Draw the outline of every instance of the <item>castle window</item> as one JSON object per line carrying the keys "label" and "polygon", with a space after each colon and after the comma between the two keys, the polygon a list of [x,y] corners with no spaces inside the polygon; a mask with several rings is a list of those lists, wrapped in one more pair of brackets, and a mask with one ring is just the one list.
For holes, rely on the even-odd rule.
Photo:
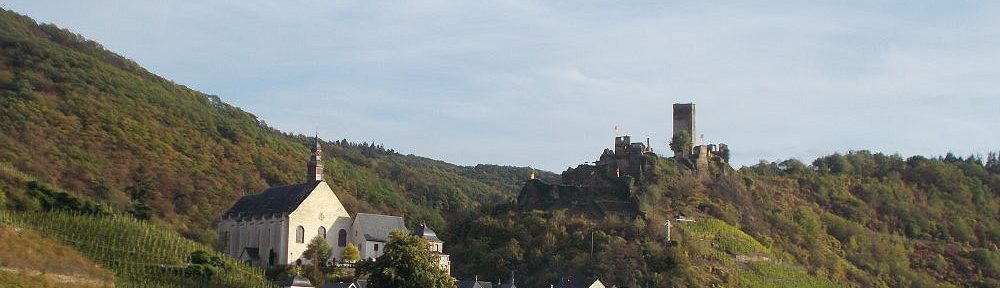
{"label": "castle window", "polygon": [[295,240],[296,243],[304,243],[304,229],[302,226],[298,226],[296,229]]}
{"label": "castle window", "polygon": [[341,247],[345,247],[347,243],[347,231],[344,229],[340,229],[338,233],[338,246]]}
{"label": "castle window", "polygon": [[324,239],[326,239],[327,238],[326,231],[325,227],[322,227],[322,226],[318,228],[318,235],[319,235]]}

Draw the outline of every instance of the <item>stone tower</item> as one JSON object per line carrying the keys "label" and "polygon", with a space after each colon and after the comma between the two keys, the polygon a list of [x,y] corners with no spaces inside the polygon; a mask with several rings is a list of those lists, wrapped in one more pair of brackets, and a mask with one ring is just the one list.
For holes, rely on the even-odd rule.
{"label": "stone tower", "polygon": [[[673,104],[673,137],[683,132],[688,133],[693,145],[695,145],[697,137],[695,126],[695,104],[691,103],[683,104],[676,103],[678,104]],[[686,153],[691,153],[691,151],[687,151]]]}
{"label": "stone tower", "polygon": [[676,135],[682,131],[686,132],[690,135],[693,142],[699,136],[696,134],[695,123],[695,104],[691,103],[685,104],[673,104],[673,135]]}
{"label": "stone tower", "polygon": [[307,165],[308,175],[307,182],[319,181],[323,181],[323,169],[324,167],[321,161],[321,157],[322,151],[320,143],[317,135],[314,139],[314,145],[311,152],[311,158]]}

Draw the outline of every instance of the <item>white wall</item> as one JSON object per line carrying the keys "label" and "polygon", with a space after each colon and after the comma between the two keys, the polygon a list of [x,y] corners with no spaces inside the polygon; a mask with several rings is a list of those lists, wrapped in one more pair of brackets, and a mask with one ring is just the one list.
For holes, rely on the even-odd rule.
{"label": "white wall", "polygon": [[[339,257],[343,249],[337,245],[336,233],[341,229],[349,230],[352,222],[350,216],[328,184],[324,181],[320,183],[300,205],[296,210],[289,214],[289,224],[285,232],[287,236],[288,248],[284,255],[288,256],[285,264],[292,264],[301,257],[311,239],[316,237],[320,226],[325,227],[328,235],[327,240],[333,249],[332,257]],[[296,227],[303,226],[305,233],[303,243],[295,243]],[[307,262],[303,258],[303,263]]]}

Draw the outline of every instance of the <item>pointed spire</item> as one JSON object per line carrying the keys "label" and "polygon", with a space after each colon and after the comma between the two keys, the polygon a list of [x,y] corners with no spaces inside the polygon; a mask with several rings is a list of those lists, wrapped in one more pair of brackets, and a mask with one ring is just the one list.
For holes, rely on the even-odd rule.
{"label": "pointed spire", "polygon": [[310,161],[308,162],[307,169],[308,176],[307,178],[307,182],[319,181],[323,181],[323,169],[324,167],[321,160],[322,150],[317,131],[314,138],[314,145],[312,148]]}

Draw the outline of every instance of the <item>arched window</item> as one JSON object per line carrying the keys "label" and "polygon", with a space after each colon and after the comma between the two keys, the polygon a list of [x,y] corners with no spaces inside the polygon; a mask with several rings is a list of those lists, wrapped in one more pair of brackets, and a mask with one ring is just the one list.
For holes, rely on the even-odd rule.
{"label": "arched window", "polygon": [[318,235],[324,239],[326,239],[327,238],[326,231],[325,227],[320,226],[318,229]]}
{"label": "arched window", "polygon": [[344,229],[340,229],[338,233],[338,246],[341,247],[345,247],[347,243],[347,231]]}
{"label": "arched window", "polygon": [[295,240],[296,243],[304,243],[304,229],[302,226],[298,226],[296,229]]}

